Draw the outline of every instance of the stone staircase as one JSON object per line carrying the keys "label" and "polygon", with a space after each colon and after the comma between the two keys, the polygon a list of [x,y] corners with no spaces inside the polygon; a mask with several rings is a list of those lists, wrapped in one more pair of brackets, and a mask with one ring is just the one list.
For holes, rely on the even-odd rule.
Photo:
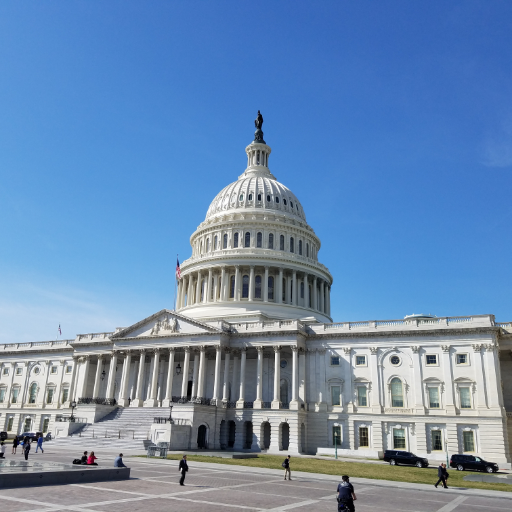
{"label": "stone staircase", "polygon": [[53,441],[58,447],[90,446],[89,450],[96,450],[101,447],[106,448],[121,448],[144,449],[144,441],[149,438],[150,428],[155,417],[164,417],[168,413],[168,409],[156,408],[118,408],[93,424],[86,424],[83,428],[66,438],[57,438]]}

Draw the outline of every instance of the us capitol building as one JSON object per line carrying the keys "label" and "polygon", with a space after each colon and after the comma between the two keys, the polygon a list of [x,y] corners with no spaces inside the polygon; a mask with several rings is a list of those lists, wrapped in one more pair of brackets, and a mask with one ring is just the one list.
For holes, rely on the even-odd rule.
{"label": "us capitol building", "polygon": [[[330,301],[334,277],[318,259],[321,242],[308,222],[301,201],[284,185],[277,181],[269,166],[271,149],[263,139],[261,114],[257,115],[255,139],[246,149],[247,167],[237,180],[222,189],[210,204],[205,219],[191,236],[192,256],[182,264],[175,311],[165,309],[130,326],[105,333],[79,334],[76,339],[0,345],[0,429],[11,434],[37,430],[67,435],[114,413],[130,422],[130,415],[148,408],[146,417],[168,417],[170,405],[177,433],[170,436],[174,447],[333,454],[335,446],[342,455],[376,456],[385,449],[409,450],[432,460],[446,460],[446,453],[474,453],[507,467],[512,439],[512,323],[497,323],[492,314],[457,317],[410,316],[397,320],[332,323]],[[76,422],[66,422],[72,413]]]}

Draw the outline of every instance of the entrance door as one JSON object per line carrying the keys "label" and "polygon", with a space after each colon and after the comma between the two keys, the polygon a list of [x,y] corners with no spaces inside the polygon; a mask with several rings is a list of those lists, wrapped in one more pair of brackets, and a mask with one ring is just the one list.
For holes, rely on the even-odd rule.
{"label": "entrance door", "polygon": [[197,444],[199,449],[203,449],[207,448],[206,443],[206,427],[205,425],[201,425],[198,429]]}
{"label": "entrance door", "polygon": [[189,380],[188,382],[187,389],[187,399],[190,400],[192,396],[192,393],[193,381]]}
{"label": "entrance door", "polygon": [[287,423],[283,423],[281,428],[283,429],[281,430],[282,436],[282,448],[280,448],[284,451],[287,451],[289,447],[289,424]]}
{"label": "entrance door", "polygon": [[228,424],[229,428],[228,433],[228,448],[233,448],[235,443],[236,425],[237,424],[233,421],[229,421]]}

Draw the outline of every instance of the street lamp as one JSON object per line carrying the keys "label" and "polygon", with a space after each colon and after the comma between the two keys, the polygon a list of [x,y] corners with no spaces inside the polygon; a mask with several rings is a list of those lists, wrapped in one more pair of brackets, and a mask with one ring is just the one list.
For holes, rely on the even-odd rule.
{"label": "street lamp", "polygon": [[[337,461],[338,457],[337,452],[338,431],[336,430],[334,435],[335,453],[335,458]],[[334,427],[338,427],[341,425],[338,423],[334,423]]]}
{"label": "street lamp", "polygon": [[172,411],[173,405],[170,404],[169,406],[170,410],[169,417],[169,423],[172,424],[173,424],[172,415]]}
{"label": "street lamp", "polygon": [[106,370],[105,372],[104,368],[101,374],[101,378],[102,382],[104,380],[106,375]]}
{"label": "street lamp", "polygon": [[73,413],[74,409],[75,407],[76,409],[77,404],[75,400],[73,400],[70,404],[72,409],[71,413],[70,422],[74,422],[75,420]]}

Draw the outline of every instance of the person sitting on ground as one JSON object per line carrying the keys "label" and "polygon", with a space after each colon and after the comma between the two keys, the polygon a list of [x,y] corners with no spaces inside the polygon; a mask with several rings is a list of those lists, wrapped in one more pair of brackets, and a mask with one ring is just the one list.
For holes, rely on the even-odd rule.
{"label": "person sitting on ground", "polygon": [[117,458],[116,456],[114,463],[114,467],[128,467],[123,463],[122,456],[123,458],[123,454],[121,452]]}
{"label": "person sitting on ground", "polygon": [[4,458],[5,450],[6,448],[3,441],[1,442],[0,443],[0,458]]}
{"label": "person sitting on ground", "polygon": [[340,505],[340,504],[344,504],[349,512],[355,512],[354,501],[357,499],[354,491],[354,487],[350,484],[348,475],[342,475],[342,482],[338,485],[337,490],[338,510]]}
{"label": "person sitting on ground", "polygon": [[94,451],[91,451],[89,456],[87,460],[87,465],[99,465],[94,461],[98,459],[97,458],[94,454]]}
{"label": "person sitting on ground", "polygon": [[88,452],[86,451],[85,450],[81,458],[81,464],[86,466],[88,457]]}

